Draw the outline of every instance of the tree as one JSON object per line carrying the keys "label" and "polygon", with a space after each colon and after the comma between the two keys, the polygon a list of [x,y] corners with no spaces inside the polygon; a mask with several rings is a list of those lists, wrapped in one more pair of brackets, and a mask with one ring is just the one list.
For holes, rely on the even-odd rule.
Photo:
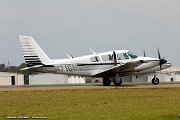
{"label": "tree", "polygon": [[20,70],[23,68],[27,67],[26,63],[22,63],[22,64],[18,66],[18,68],[17,72],[19,73],[26,74],[28,72],[25,70]]}
{"label": "tree", "polygon": [[10,66],[10,72],[17,73],[18,69],[18,66]]}
{"label": "tree", "polygon": [[5,64],[0,64],[0,72],[7,72],[7,69]]}

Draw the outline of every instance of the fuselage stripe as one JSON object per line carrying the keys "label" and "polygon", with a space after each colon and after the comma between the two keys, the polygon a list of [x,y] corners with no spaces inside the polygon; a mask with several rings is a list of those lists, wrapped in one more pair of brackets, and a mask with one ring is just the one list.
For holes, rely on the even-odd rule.
{"label": "fuselage stripe", "polygon": [[[84,66],[97,65],[114,65],[114,63],[94,63],[92,64],[77,64],[77,66]],[[116,64],[121,64],[119,63],[118,63]]]}

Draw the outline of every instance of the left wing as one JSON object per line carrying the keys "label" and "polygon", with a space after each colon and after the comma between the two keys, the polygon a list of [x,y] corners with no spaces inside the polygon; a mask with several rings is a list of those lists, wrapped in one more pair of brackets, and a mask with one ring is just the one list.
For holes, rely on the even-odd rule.
{"label": "left wing", "polygon": [[107,76],[115,76],[116,73],[119,73],[121,77],[122,76],[123,76],[130,72],[135,72],[133,71],[134,69],[134,68],[144,63],[142,62],[144,61],[131,61],[133,62],[128,62],[123,65],[117,65],[109,69],[93,75],[95,77],[100,77],[104,76],[102,77]]}

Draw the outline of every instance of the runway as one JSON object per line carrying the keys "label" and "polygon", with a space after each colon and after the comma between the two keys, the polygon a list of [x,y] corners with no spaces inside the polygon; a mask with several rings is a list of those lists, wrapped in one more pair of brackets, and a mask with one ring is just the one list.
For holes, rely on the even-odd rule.
{"label": "runway", "polygon": [[67,90],[84,89],[118,89],[116,88],[121,89],[137,89],[154,88],[180,88],[180,84],[167,84],[151,85],[152,84],[144,85],[137,85],[129,84],[131,85],[125,84],[127,85],[118,86],[120,87],[114,86],[103,86],[93,85],[91,86],[87,85],[87,86],[85,85],[81,86],[83,85],[67,86],[61,86],[63,85],[57,86],[50,86],[52,85],[48,86],[16,86],[10,87],[12,86],[8,87],[10,86],[4,87],[0,87],[0,91],[26,91],[31,90],[29,91],[44,90]]}

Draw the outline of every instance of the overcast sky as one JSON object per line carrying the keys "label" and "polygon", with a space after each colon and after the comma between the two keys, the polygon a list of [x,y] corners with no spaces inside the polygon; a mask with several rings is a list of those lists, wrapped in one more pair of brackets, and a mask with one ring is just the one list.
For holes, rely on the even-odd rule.
{"label": "overcast sky", "polygon": [[159,48],[162,56],[175,66],[180,66],[180,0],[0,0],[0,63],[4,63],[7,64],[7,61],[10,60],[11,65],[19,65],[24,62],[23,56],[17,36],[20,35],[28,35],[33,37],[50,58],[68,58],[64,53],[72,54],[74,57],[89,54],[91,54],[90,48],[97,52],[102,52],[119,49],[127,49],[139,55],[143,56],[143,50],[146,51],[147,56],[158,57],[157,50]]}

